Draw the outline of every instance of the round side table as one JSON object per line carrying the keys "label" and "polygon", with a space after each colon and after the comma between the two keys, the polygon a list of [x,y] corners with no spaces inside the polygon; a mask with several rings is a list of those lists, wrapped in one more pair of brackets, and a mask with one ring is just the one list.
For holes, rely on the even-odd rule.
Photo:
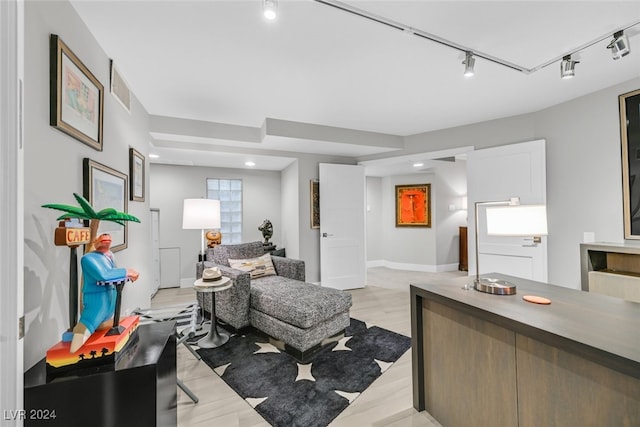
{"label": "round side table", "polygon": [[212,317],[210,325],[210,329],[206,336],[201,339],[197,342],[197,345],[202,348],[216,348],[226,343],[229,339],[229,335],[224,332],[219,332],[217,329],[217,322],[215,310],[215,293],[231,288],[233,283],[229,277],[222,277],[222,279],[213,286],[203,287],[195,287],[196,292],[211,293],[211,315]]}

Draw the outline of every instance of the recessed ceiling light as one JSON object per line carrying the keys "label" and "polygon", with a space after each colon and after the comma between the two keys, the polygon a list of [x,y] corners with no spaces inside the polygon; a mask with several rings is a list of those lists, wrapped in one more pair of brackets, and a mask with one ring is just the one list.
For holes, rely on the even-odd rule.
{"label": "recessed ceiling light", "polygon": [[255,162],[251,161],[247,161],[243,164],[245,164],[245,166],[251,167],[255,166]]}
{"label": "recessed ceiling light", "polygon": [[420,162],[417,162],[413,164],[413,167],[416,168],[424,166],[424,163]]}
{"label": "recessed ceiling light", "polygon": [[156,154],[149,154],[149,157],[155,159],[159,158],[160,156]]}
{"label": "recessed ceiling light", "polygon": [[277,16],[277,0],[263,0],[263,13],[265,18],[269,20],[275,20]]}

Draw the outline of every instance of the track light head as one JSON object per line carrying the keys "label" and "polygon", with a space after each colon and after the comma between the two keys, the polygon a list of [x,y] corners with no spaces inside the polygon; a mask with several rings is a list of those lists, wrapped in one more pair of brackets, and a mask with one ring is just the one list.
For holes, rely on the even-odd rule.
{"label": "track light head", "polygon": [[617,60],[629,54],[630,50],[628,36],[622,30],[617,32],[613,36],[613,40],[607,45],[607,49],[611,49],[613,59]]}
{"label": "track light head", "polygon": [[571,55],[565,55],[560,65],[561,71],[561,79],[567,79],[575,77],[575,65],[580,62],[571,60]]}
{"label": "track light head", "polygon": [[475,58],[473,58],[473,56],[472,52],[468,51],[466,51],[465,56],[465,60],[461,63],[465,65],[464,77],[471,77],[475,74],[474,70]]}
{"label": "track light head", "polygon": [[265,18],[269,20],[273,20],[276,19],[277,15],[277,0],[263,0],[263,13]]}

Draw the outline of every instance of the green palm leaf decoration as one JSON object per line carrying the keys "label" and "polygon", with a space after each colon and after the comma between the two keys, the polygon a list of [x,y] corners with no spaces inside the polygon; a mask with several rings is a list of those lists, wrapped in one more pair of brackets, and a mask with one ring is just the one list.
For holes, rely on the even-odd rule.
{"label": "green palm leaf decoration", "polygon": [[[141,223],[138,218],[124,212],[120,212],[113,208],[105,208],[97,212],[85,198],[76,193],[72,194],[80,206],[75,206],[60,204],[48,204],[42,205],[42,207],[62,211],[66,213],[57,218],[58,221],[67,219],[76,218],[90,221],[90,238],[91,242],[95,240],[100,221],[110,221],[124,226],[127,221]],[[84,250],[87,252],[93,250],[93,242]]]}
{"label": "green palm leaf decoration", "polygon": [[80,206],[81,207],[59,204],[47,204],[41,206],[43,207],[67,212],[63,215],[56,220],[60,220],[72,218],[86,219],[87,220],[98,219],[95,211],[88,201],[83,197],[73,192],[74,196]]}
{"label": "green palm leaf decoration", "polygon": [[103,219],[112,215],[116,214],[118,212],[113,208],[105,208],[97,213],[97,216],[102,219]]}
{"label": "green palm leaf decoration", "polygon": [[93,218],[95,218],[96,214],[95,210],[93,208],[89,202],[83,197],[77,194],[78,193],[73,193],[73,195],[80,206],[85,212]]}
{"label": "green palm leaf decoration", "polygon": [[140,220],[136,217],[127,213],[119,212],[112,208],[105,208],[97,213],[98,218],[102,220],[117,222],[120,221],[125,221],[140,222]]}
{"label": "green palm leaf decoration", "polygon": [[46,204],[41,207],[54,209],[67,212],[67,213],[57,218],[57,220],[60,220],[72,218],[86,219],[89,220],[93,218],[90,216],[81,208],[74,206],[58,204]]}

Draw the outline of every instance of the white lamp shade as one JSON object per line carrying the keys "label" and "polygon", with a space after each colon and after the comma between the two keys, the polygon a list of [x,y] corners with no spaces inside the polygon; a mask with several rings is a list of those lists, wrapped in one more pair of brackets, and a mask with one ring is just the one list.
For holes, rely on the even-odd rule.
{"label": "white lamp shade", "polygon": [[536,236],[547,235],[547,226],[546,205],[518,205],[516,206],[490,207],[486,209],[487,234],[499,236]]}
{"label": "white lamp shade", "polygon": [[218,229],[221,227],[220,208],[220,200],[202,199],[184,199],[183,212],[183,229]]}

